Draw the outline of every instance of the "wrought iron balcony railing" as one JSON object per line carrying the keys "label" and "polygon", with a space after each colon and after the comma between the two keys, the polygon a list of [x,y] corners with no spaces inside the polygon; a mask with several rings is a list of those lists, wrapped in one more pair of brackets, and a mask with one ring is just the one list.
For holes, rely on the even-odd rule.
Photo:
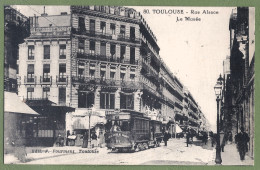
{"label": "wrought iron balcony railing", "polygon": [[138,38],[134,36],[126,36],[122,34],[117,35],[113,34],[107,33],[104,31],[88,30],[77,28],[73,28],[72,31],[72,33],[80,35],[85,35],[87,36],[100,38],[104,39],[113,40],[129,42],[134,43],[140,43],[140,38]]}
{"label": "wrought iron balcony railing", "polygon": [[72,83],[89,84],[93,84],[107,86],[112,86],[124,88],[138,89],[142,87],[140,82],[136,81],[126,81],[111,79],[99,78],[91,77],[73,76],[72,77]]}
{"label": "wrought iron balcony railing", "polygon": [[117,63],[130,64],[136,65],[138,64],[138,60],[130,60],[119,58],[109,56],[101,55],[94,54],[82,53],[78,52],[77,54],[77,58],[82,59],[98,60],[99,61],[113,62]]}
{"label": "wrought iron balcony railing", "polygon": [[40,76],[40,83],[43,84],[52,84],[52,76]]}
{"label": "wrought iron balcony railing", "polygon": [[62,76],[56,76],[56,84],[66,84],[67,86],[68,82],[68,76],[64,75]]}
{"label": "wrought iron balcony railing", "polygon": [[37,78],[36,76],[32,76],[28,77],[29,76],[24,76],[24,84],[36,84]]}

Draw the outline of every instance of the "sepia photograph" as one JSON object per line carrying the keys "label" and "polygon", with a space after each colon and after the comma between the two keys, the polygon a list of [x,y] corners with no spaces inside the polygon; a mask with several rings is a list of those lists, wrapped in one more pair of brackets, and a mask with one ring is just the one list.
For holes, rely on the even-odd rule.
{"label": "sepia photograph", "polygon": [[224,165],[237,165],[254,166],[255,132],[255,82],[255,7],[213,7],[149,6],[75,6],[25,5],[4,5],[4,15],[4,140],[4,164],[91,165]]}

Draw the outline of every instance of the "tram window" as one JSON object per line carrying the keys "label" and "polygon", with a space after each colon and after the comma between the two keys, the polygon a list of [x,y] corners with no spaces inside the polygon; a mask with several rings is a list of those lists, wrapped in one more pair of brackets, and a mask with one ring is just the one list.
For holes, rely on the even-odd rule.
{"label": "tram window", "polygon": [[124,131],[129,131],[130,130],[129,126],[129,122],[127,121],[122,121],[121,130]]}

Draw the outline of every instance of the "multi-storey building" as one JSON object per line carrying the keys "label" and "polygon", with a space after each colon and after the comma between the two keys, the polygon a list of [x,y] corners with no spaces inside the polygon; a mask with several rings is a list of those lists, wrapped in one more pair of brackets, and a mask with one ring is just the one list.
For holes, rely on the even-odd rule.
{"label": "multi-storey building", "polygon": [[[31,33],[29,37],[25,39],[25,42],[19,45],[19,59],[17,63],[19,66],[19,71],[18,84],[19,88],[18,93],[19,97],[25,101],[30,106],[39,113],[41,114],[38,119],[32,120],[28,127],[34,127],[27,131],[28,136],[36,138],[32,141],[38,144],[41,142],[48,145],[52,145],[55,138],[60,132],[64,137],[65,133],[65,120],[66,106],[70,106],[70,97],[71,85],[70,81],[71,63],[71,15],[65,13],[55,16],[49,16],[45,13],[39,16],[30,17],[30,29]],[[30,143],[27,145],[32,145],[35,143]]]}
{"label": "multi-storey building", "polygon": [[230,19],[229,27],[230,33],[230,74],[223,73],[227,76],[226,77],[224,83],[224,94],[223,101],[224,99],[223,111],[224,111],[222,130],[225,132],[232,133],[233,137],[239,132],[241,127],[244,127],[245,131],[249,134],[250,138],[249,147],[249,156],[254,157],[254,71],[255,49],[255,29],[254,8],[242,7],[238,7],[232,11]]}
{"label": "multi-storey building", "polygon": [[18,45],[23,42],[25,38],[29,36],[29,25],[28,18],[10,6],[5,6],[4,9],[4,17],[5,15],[4,22],[5,26],[4,33],[4,90],[6,91],[13,92],[17,92],[17,83],[16,78],[17,70],[17,66],[16,62],[18,58]]}
{"label": "multi-storey building", "polygon": [[13,140],[15,143],[18,138],[22,139],[22,143],[26,139],[26,135],[23,133],[26,128],[23,123],[29,121],[33,117],[38,114],[34,111],[24,103],[20,101],[17,95],[17,76],[18,67],[16,63],[18,58],[18,45],[23,42],[24,42],[24,38],[28,37],[30,32],[29,29],[29,25],[28,18],[15,9],[10,6],[4,6],[4,135],[5,153],[13,152],[7,149],[11,146],[9,146]]}
{"label": "multi-storey building", "polygon": [[185,100],[184,100],[186,112],[188,118],[186,124],[188,125],[187,127],[194,133],[198,132],[200,130],[201,120],[200,122],[202,114],[203,115],[201,111],[200,107],[196,101],[195,100],[191,93],[185,89],[186,94],[185,96]]}
{"label": "multi-storey building", "polygon": [[[184,95],[182,83],[174,76],[163,62],[159,55],[160,50],[156,38],[142,16],[132,8],[105,6],[71,6],[71,14],[62,13],[61,15],[49,16],[46,14],[30,18],[31,28],[31,36],[24,41],[26,42],[20,45],[19,76],[19,96],[25,99],[35,110],[39,111],[44,118],[38,121],[37,132],[34,136],[45,138],[50,142],[59,132],[64,136],[68,130],[73,131],[79,134],[84,133],[87,129],[95,127],[95,131],[102,136],[106,121],[105,115],[116,112],[121,109],[128,109],[142,112],[152,118],[165,122],[173,122],[164,128],[170,128],[172,134],[174,132],[173,127],[169,125],[175,122],[177,115],[183,116],[183,103]],[[39,106],[36,99],[49,99],[44,101],[50,110],[41,111],[43,105]],[[195,101],[192,100],[194,107],[198,107]],[[91,114],[91,121],[89,125],[89,118]],[[54,121],[54,125],[48,125]],[[54,107],[57,109],[54,114]],[[184,114],[187,118],[189,114]]]}

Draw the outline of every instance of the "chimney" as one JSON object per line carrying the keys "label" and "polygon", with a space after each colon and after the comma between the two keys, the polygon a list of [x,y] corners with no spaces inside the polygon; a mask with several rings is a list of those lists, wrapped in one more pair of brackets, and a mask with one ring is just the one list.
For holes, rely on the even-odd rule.
{"label": "chimney", "polygon": [[48,15],[45,11],[45,5],[44,8],[43,14],[40,15],[42,16],[48,16]]}

